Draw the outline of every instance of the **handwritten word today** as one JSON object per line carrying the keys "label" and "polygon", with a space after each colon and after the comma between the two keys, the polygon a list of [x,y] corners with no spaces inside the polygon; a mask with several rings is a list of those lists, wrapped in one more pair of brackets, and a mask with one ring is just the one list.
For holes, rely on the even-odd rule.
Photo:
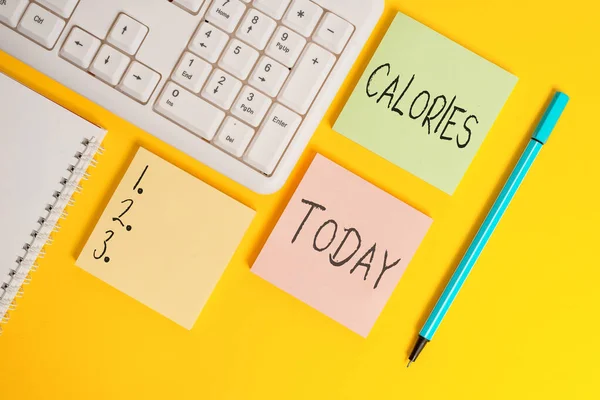
{"label": "handwritten word today", "polygon": [[[351,275],[360,268],[364,271],[363,280],[367,280],[377,252],[377,244],[375,243],[365,251],[361,251],[362,243],[362,239],[359,231],[352,227],[341,227],[336,220],[328,219],[322,223],[318,229],[313,233],[312,248],[318,252],[323,252],[329,249],[329,263],[334,267],[340,268],[344,266],[349,262],[352,266],[349,272]],[[310,200],[302,199],[302,203],[306,204],[310,206],[307,213],[292,238],[291,243],[294,244],[303,230],[307,222],[315,210],[326,211],[324,206]],[[377,288],[381,280],[386,272],[397,265],[402,260],[400,258],[392,262],[388,263],[388,251],[386,248],[378,276],[374,284],[373,289]],[[343,238],[337,243],[337,247],[333,245],[337,238],[343,235]]]}
{"label": "handwritten word today", "polygon": [[[405,83],[403,88],[399,88],[401,76],[392,74],[392,67],[390,63],[386,63],[373,70],[366,85],[366,93],[369,98],[373,98],[377,104],[385,105],[391,112],[396,113],[401,117],[407,112],[410,119],[420,122],[421,127],[426,128],[428,135],[439,133],[439,140],[455,141],[458,148],[465,148],[470,142],[474,127],[479,122],[477,116],[469,113],[466,109],[457,105],[457,96],[452,97],[450,101],[446,95],[442,94],[436,96],[427,90],[422,90],[415,96],[404,97],[416,80],[415,74]],[[376,77],[379,83],[385,77],[386,86],[377,87],[374,81]],[[458,124],[459,128],[452,128]]]}

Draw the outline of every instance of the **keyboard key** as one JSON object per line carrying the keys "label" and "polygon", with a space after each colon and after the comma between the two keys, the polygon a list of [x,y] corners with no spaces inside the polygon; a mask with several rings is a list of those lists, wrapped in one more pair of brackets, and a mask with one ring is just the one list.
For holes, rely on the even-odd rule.
{"label": "keyboard key", "polygon": [[64,18],[69,18],[76,6],[79,0],[35,0],[39,3],[46,7],[60,16]]}
{"label": "keyboard key", "polygon": [[254,66],[259,56],[258,52],[248,45],[236,39],[232,39],[224,53],[219,63],[220,67],[242,80],[246,79]]}
{"label": "keyboard key", "polygon": [[65,21],[45,9],[34,3],[31,3],[22,18],[17,29],[25,35],[50,50],[55,44],[65,25]]}
{"label": "keyboard key", "polygon": [[199,93],[202,87],[206,81],[212,70],[212,65],[195,55],[189,52],[186,52],[180,61],[177,67],[172,74],[172,79],[186,88],[195,93]]}
{"label": "keyboard key", "polygon": [[6,0],[4,1],[0,1],[0,22],[1,22],[13,28],[16,27],[28,4],[29,4],[28,0]]}
{"label": "keyboard key", "polygon": [[223,109],[229,109],[236,97],[242,86],[242,84],[239,80],[219,69],[216,69],[213,73],[207,84],[202,91],[202,96]]}
{"label": "keyboard key", "polygon": [[204,100],[194,95],[173,82],[169,82],[155,105],[155,110],[162,115],[203,138],[211,141],[225,116],[224,112],[218,109]]}
{"label": "keyboard key", "polygon": [[267,43],[276,27],[277,23],[272,19],[252,8],[247,14],[237,31],[237,37],[249,44],[260,50],[264,50]]}
{"label": "keyboard key", "polygon": [[291,0],[254,0],[254,6],[258,9],[264,12],[268,15],[278,20],[281,19]]}
{"label": "keyboard key", "polygon": [[229,39],[228,35],[222,31],[206,22],[203,22],[189,45],[189,50],[214,64],[218,59]]}
{"label": "keyboard key", "polygon": [[197,13],[200,9],[202,5],[204,2],[204,0],[173,0],[173,3],[177,4],[181,6],[187,10],[192,13]]}
{"label": "keyboard key", "polygon": [[294,111],[300,114],[305,114],[309,108],[335,63],[336,59],[334,55],[326,50],[311,42],[307,47],[300,60],[293,70],[278,99],[283,104],[289,107]]}
{"label": "keyboard key", "polygon": [[215,0],[205,16],[206,19],[213,24],[229,33],[232,33],[243,15],[245,11],[246,7],[240,0]]}
{"label": "keyboard key", "polygon": [[254,134],[254,130],[241,122],[232,117],[227,117],[227,118],[219,131],[214,143],[219,147],[236,157],[241,157],[249,144]]}
{"label": "keyboard key", "polygon": [[307,37],[311,35],[320,18],[323,13],[323,9],[314,3],[308,0],[293,0],[293,2],[282,20],[283,24],[289,27]]}
{"label": "keyboard key", "polygon": [[121,13],[118,17],[116,22],[113,26],[107,38],[107,41],[120,49],[131,55],[136,53],[148,32],[148,27],[144,25],[125,14]]}
{"label": "keyboard key", "polygon": [[114,86],[119,82],[130,61],[129,57],[110,46],[106,44],[102,45],[102,46],[90,68],[90,72],[107,83]]}
{"label": "keyboard key", "polygon": [[145,103],[149,100],[160,79],[160,75],[156,72],[142,64],[136,61],[134,61],[129,67],[122,81],[118,87],[121,91],[129,95],[140,102]]}
{"label": "keyboard key", "polygon": [[249,86],[245,86],[231,110],[232,114],[239,118],[246,123],[257,128],[260,124],[272,103],[271,99],[257,90]]}
{"label": "keyboard key", "polygon": [[343,19],[331,13],[327,13],[321,22],[313,38],[313,41],[336,54],[340,54],[354,31],[354,26]]}
{"label": "keyboard key", "polygon": [[289,69],[268,57],[263,56],[254,70],[248,82],[253,86],[270,96],[275,97],[278,93],[288,76],[290,71]]}
{"label": "keyboard key", "polygon": [[275,104],[271,109],[264,123],[252,143],[244,158],[247,163],[268,175],[272,173],[301,122],[301,117],[279,104]]}
{"label": "keyboard key", "polygon": [[61,50],[60,51],[60,55],[64,58],[70,61],[81,68],[87,69],[101,45],[101,41],[97,38],[78,27],[74,27],[65,41]]}
{"label": "keyboard key", "polygon": [[265,52],[267,55],[280,62],[289,68],[292,67],[301,53],[306,43],[306,39],[296,33],[285,27],[281,26],[277,30]]}

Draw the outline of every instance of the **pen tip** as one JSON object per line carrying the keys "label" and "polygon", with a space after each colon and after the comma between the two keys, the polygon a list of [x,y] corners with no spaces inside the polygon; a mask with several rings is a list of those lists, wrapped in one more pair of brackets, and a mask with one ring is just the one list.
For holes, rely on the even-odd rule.
{"label": "pen tip", "polygon": [[408,365],[407,363],[407,368],[411,365],[412,361],[413,360],[409,360]]}

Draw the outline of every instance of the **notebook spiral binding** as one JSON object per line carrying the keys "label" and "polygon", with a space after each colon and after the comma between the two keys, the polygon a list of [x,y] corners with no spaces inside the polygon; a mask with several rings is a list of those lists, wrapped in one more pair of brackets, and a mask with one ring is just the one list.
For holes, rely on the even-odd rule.
{"label": "notebook spiral binding", "polygon": [[82,150],[74,154],[74,162],[67,167],[68,176],[61,178],[59,182],[61,188],[52,194],[51,202],[46,205],[43,215],[37,221],[38,228],[33,230],[28,241],[23,245],[22,254],[16,257],[15,264],[10,270],[8,277],[0,277],[0,335],[2,331],[2,324],[7,322],[10,318],[10,312],[16,308],[16,299],[22,297],[24,291],[23,286],[31,282],[31,273],[39,268],[36,261],[45,256],[45,247],[53,243],[52,234],[60,230],[59,221],[67,217],[66,208],[74,205],[73,194],[81,192],[80,182],[89,178],[88,168],[97,166],[96,156],[103,154],[104,150],[96,138],[82,140]]}

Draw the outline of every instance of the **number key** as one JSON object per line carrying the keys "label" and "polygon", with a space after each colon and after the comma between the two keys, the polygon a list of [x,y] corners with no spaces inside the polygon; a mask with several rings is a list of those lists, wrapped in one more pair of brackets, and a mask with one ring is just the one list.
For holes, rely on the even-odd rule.
{"label": "number key", "polygon": [[215,63],[221,54],[226,44],[229,39],[228,35],[219,29],[206,22],[203,22],[189,45],[189,50],[202,57],[211,63]]}
{"label": "number key", "polygon": [[229,33],[232,33],[243,15],[246,7],[243,3],[238,0],[215,0],[206,15],[206,19],[215,25]]}
{"label": "number key", "polygon": [[168,82],[154,107],[155,111],[189,130],[199,136],[211,141],[225,117],[225,113],[202,99],[189,92],[180,86],[172,82]]}
{"label": "number key", "polygon": [[271,105],[271,99],[252,87],[246,86],[240,94],[235,104],[231,110],[232,114],[249,124],[255,127],[258,127]]}
{"label": "number key", "polygon": [[243,80],[247,78],[249,74],[256,62],[259,56],[258,52],[251,47],[243,43],[236,39],[233,39],[224,53],[219,63],[220,67],[231,73],[238,78]]}
{"label": "number key", "polygon": [[289,69],[268,57],[263,56],[253,72],[249,80],[250,84],[270,96],[276,97],[289,74]]}
{"label": "number key", "polygon": [[202,97],[203,97],[220,107],[224,109],[229,109],[231,106],[243,84],[238,79],[219,69],[218,69],[213,72],[211,77],[202,92]]}
{"label": "number key", "polygon": [[199,93],[202,87],[209,75],[213,66],[196,55],[189,52],[185,52],[177,67],[172,74],[172,79],[176,82],[187,88],[193,92]]}
{"label": "number key", "polygon": [[293,66],[301,53],[307,41],[301,36],[285,27],[281,26],[277,30],[266,50],[266,54],[290,68]]}
{"label": "number key", "polygon": [[272,19],[252,8],[247,14],[237,31],[237,37],[260,50],[263,50],[276,27],[276,22]]}

